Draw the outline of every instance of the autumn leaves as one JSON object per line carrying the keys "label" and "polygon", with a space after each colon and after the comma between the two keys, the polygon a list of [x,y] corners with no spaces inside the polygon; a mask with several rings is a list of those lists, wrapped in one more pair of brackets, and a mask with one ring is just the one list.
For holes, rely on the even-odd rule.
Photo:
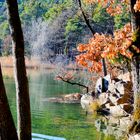
{"label": "autumn leaves", "polygon": [[[77,48],[80,53],[81,51],[81,54],[77,56],[77,60],[78,64],[83,65],[81,66],[87,67],[89,71],[93,71],[100,72],[102,69],[101,59],[104,58],[105,58],[109,61],[120,57],[120,55],[125,56],[125,58],[131,59],[133,57],[133,53],[129,50],[129,48],[132,44],[134,37],[134,33],[132,33],[131,23],[128,23],[121,29],[114,31],[114,33],[113,35],[107,34],[101,34],[97,33],[91,38],[90,38],[88,43],[86,44],[79,44]],[[119,3],[114,9],[114,10],[112,9],[115,2],[114,0],[110,0],[110,6],[106,9],[108,13],[112,14],[110,15],[118,14],[120,13],[122,8],[121,7],[120,3],[126,4],[129,2],[126,0],[124,0]],[[140,1],[138,0],[134,8],[136,9],[134,10],[139,10],[140,8]],[[103,5],[107,4],[108,0],[103,1]],[[140,52],[137,47],[133,47],[138,49],[135,51]],[[89,0],[86,2],[90,2],[95,0]],[[96,1],[99,2],[101,2],[101,0]],[[120,8],[118,8],[119,5]],[[117,12],[117,13],[115,12],[116,10]]]}

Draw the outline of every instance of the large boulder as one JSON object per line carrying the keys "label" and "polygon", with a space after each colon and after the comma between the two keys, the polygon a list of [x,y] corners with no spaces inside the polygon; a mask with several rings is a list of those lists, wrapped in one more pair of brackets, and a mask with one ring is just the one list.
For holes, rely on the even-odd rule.
{"label": "large boulder", "polygon": [[124,94],[124,86],[125,82],[121,80],[116,80],[118,81],[112,80],[109,85],[108,87],[108,91],[112,93],[114,93],[118,96],[120,96]]}
{"label": "large boulder", "polygon": [[[102,90],[103,92],[106,92],[108,89],[109,84],[111,81],[110,75],[108,75],[102,78],[101,77],[97,81],[95,86],[95,93],[97,93],[98,95],[102,93]],[[103,91],[103,86],[104,86],[104,91]],[[104,84],[104,85],[103,84]]]}
{"label": "large boulder", "polygon": [[123,74],[120,74],[118,77],[118,79],[120,79],[125,82],[131,81],[130,78],[131,76],[129,72]]}
{"label": "large boulder", "polygon": [[110,113],[112,116],[117,117],[127,116],[128,114],[124,111],[123,106],[124,105],[117,105],[115,106],[111,106],[109,107]]}
{"label": "large boulder", "polygon": [[110,82],[108,92],[102,93],[98,96],[99,101],[101,106],[104,108],[109,110],[110,114],[112,114],[112,116],[127,116],[128,114],[132,114],[133,110],[133,96],[132,83],[129,81],[125,82],[119,79],[116,79]]}
{"label": "large boulder", "polygon": [[102,78],[100,77],[97,81],[95,87],[95,93],[99,95],[100,94],[102,93]]}
{"label": "large boulder", "polygon": [[93,101],[93,96],[90,94],[84,94],[81,98],[81,104],[82,108],[86,110],[87,112],[90,108],[91,103],[92,104],[94,100]]}
{"label": "large boulder", "polygon": [[133,92],[132,87],[133,89],[132,82],[128,81],[127,83],[123,84],[124,89],[123,94],[121,97],[121,98],[118,99],[117,104],[125,104],[123,103],[133,104],[134,101],[133,96]]}
{"label": "large boulder", "polygon": [[107,93],[102,93],[103,94],[100,94],[98,99],[99,99],[100,106],[101,105],[106,104],[108,102],[109,98],[109,94]]}

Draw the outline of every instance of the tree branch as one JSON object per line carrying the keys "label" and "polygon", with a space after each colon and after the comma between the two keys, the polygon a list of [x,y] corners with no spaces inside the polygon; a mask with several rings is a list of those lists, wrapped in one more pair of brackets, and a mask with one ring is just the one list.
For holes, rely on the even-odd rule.
{"label": "tree branch", "polygon": [[76,85],[86,88],[86,92],[88,93],[89,92],[89,88],[86,86],[82,84],[74,82],[68,81],[70,80],[66,80],[62,77],[60,76],[56,76],[64,82],[68,83],[72,85]]}
{"label": "tree branch", "polygon": [[85,14],[83,9],[82,6],[81,0],[78,0],[79,7],[81,11],[85,21],[88,27],[93,35],[96,33],[91,26],[89,20],[86,16],[86,14]]}
{"label": "tree branch", "polygon": [[[86,16],[86,15],[82,7],[82,5],[81,0],[77,0],[79,5],[79,7],[81,11],[85,21],[93,36],[95,35],[93,34],[97,33],[95,31],[91,26],[89,20]],[[104,76],[108,75],[107,74],[107,71],[105,59],[103,58],[102,58],[103,72]]]}

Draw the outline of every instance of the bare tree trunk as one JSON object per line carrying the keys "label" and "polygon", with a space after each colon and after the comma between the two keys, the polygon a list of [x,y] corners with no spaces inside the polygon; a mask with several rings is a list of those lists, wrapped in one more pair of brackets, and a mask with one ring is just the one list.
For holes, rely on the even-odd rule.
{"label": "bare tree trunk", "polygon": [[84,18],[85,22],[92,34],[93,35],[96,33],[92,27],[91,28],[90,22],[85,13],[82,7],[82,3],[81,0],[78,0],[79,7],[81,11]]}
{"label": "bare tree trunk", "polygon": [[[92,34],[94,37],[95,32],[96,33],[94,29],[92,27],[89,20],[86,15],[82,7],[82,3],[81,0],[78,0],[79,7],[81,11],[84,18],[85,22]],[[104,76],[108,75],[107,74],[107,69],[105,60],[103,57],[102,62],[102,71]],[[103,82],[104,84],[104,81]],[[103,86],[104,88],[104,85]]]}
{"label": "bare tree trunk", "polygon": [[[131,128],[130,127],[130,132],[136,133],[140,132],[140,54],[136,52],[135,53],[135,49],[134,51],[132,47],[131,50],[134,54],[134,56],[132,60],[132,72],[133,82],[134,98],[134,115],[133,120],[134,122]],[[130,0],[131,6],[131,10],[132,16],[131,14],[132,26],[133,31],[135,34],[135,38],[137,39],[133,40],[133,44],[131,44],[140,49],[140,12],[137,11],[136,13],[134,10],[134,5],[136,4],[136,0]]]}
{"label": "bare tree trunk", "polygon": [[0,65],[0,140],[18,140],[16,130],[12,116],[8,102],[5,89],[2,76],[1,67]]}
{"label": "bare tree trunk", "polygon": [[15,81],[16,85],[17,106],[17,111],[18,129],[18,134],[19,140],[31,140],[31,123],[30,106],[29,93],[28,82],[27,78],[25,65],[24,50],[24,41],[23,34],[21,26],[21,22],[19,17],[17,0],[6,0],[7,4],[8,12],[9,23],[12,37],[13,55],[14,63]]}
{"label": "bare tree trunk", "polygon": [[108,75],[107,74],[107,70],[106,65],[105,58],[102,58],[102,62],[103,68],[102,67],[104,76]]}
{"label": "bare tree trunk", "polygon": [[[85,22],[92,34],[94,37],[94,35],[96,32],[95,31],[91,26],[89,19],[87,18],[85,13],[82,7],[82,3],[81,0],[78,0],[79,7],[81,11],[84,18]],[[105,77],[107,74],[107,70],[105,58],[102,58],[102,68],[103,76]],[[104,77],[103,79],[102,77],[102,92],[106,92],[105,81]]]}

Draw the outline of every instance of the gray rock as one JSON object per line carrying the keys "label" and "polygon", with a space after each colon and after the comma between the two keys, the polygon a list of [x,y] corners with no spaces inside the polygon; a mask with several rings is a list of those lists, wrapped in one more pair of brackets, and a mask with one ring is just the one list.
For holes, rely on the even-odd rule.
{"label": "gray rock", "polygon": [[125,105],[117,105],[115,106],[111,106],[109,107],[111,115],[115,117],[119,117],[126,116],[129,114],[125,111],[124,112],[123,106]]}
{"label": "gray rock", "polygon": [[95,88],[95,93],[99,94],[97,95],[101,94],[103,89],[102,88],[102,82],[104,79],[104,86],[105,90],[104,88],[105,92],[104,90],[105,93],[108,89],[109,84],[111,81],[110,75],[108,75],[102,78],[101,77],[97,80]]}
{"label": "gray rock", "polygon": [[93,98],[91,94],[84,94],[81,98],[81,104],[82,108],[86,110],[87,112],[89,110],[90,106],[93,101]]}
{"label": "gray rock", "polygon": [[109,94],[107,93],[103,93],[99,95],[99,101],[101,105],[106,104],[108,102],[109,98]]}
{"label": "gray rock", "polygon": [[102,91],[102,78],[99,78],[96,83],[95,88],[95,93],[100,94]]}

